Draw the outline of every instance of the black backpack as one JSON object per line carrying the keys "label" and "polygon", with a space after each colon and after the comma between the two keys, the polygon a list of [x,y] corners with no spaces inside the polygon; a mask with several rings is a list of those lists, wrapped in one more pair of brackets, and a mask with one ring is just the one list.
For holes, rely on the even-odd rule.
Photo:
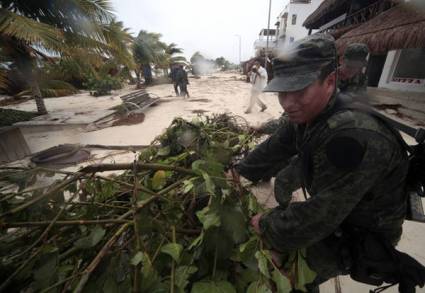
{"label": "black backpack", "polygon": [[[425,216],[421,198],[425,198],[425,128],[414,128],[397,121],[375,110],[370,106],[360,103],[352,101],[352,97],[339,94],[332,113],[335,113],[341,110],[356,110],[368,113],[369,114],[383,122],[395,135],[408,154],[409,160],[409,169],[407,177],[407,186],[409,194],[407,204],[407,212],[406,219],[409,220],[425,223]],[[408,145],[400,135],[399,131],[408,135],[415,139],[417,143],[416,145]]]}

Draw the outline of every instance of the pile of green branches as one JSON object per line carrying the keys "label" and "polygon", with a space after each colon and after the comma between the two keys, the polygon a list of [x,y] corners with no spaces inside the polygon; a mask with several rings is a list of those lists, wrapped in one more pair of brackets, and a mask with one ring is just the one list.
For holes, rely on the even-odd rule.
{"label": "pile of green branches", "polygon": [[[285,275],[274,265],[270,252],[249,226],[249,218],[262,210],[255,198],[238,182],[225,176],[225,171],[234,159],[243,155],[254,145],[254,139],[236,119],[225,114],[189,122],[179,118],[148,148],[137,154],[135,161],[130,164],[108,164],[88,166],[75,173],[39,168],[32,169],[2,168],[0,175],[0,291],[9,292],[217,292],[289,292],[294,289],[305,290],[304,284],[311,281],[315,274],[307,268],[301,250],[290,253]],[[124,169],[120,175],[105,177],[100,172]],[[42,185],[49,179],[55,183]]]}

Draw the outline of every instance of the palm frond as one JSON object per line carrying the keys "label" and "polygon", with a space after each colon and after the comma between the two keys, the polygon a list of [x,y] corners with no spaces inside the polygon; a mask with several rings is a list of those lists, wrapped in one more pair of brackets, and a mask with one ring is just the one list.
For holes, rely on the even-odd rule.
{"label": "palm frond", "polygon": [[45,48],[57,51],[64,46],[63,41],[63,35],[60,30],[52,26],[17,14],[0,7],[0,34],[11,37],[28,44],[39,44]]}
{"label": "palm frond", "polygon": [[[39,85],[40,87],[40,91],[44,98],[45,97],[57,97],[71,95],[78,93],[78,89],[75,88],[75,87],[68,83],[60,80],[44,80],[46,81],[42,81]],[[32,90],[28,89],[17,94],[17,96],[24,96],[31,95],[31,91]]]}
{"label": "palm frond", "polygon": [[113,17],[113,10],[111,2],[108,0],[74,0],[87,16],[90,16],[101,23],[108,23],[112,21]]}
{"label": "palm frond", "polygon": [[183,56],[174,56],[170,58],[171,63],[177,63],[182,61],[187,62],[187,59]]}

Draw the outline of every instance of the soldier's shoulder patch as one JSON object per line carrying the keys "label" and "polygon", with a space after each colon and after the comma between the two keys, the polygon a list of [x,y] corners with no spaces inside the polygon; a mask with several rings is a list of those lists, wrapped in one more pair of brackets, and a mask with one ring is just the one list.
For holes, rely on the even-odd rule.
{"label": "soldier's shoulder patch", "polygon": [[362,162],[365,152],[365,148],[359,141],[352,137],[348,136],[334,136],[326,145],[326,154],[329,162],[339,169],[352,170],[358,166]]}

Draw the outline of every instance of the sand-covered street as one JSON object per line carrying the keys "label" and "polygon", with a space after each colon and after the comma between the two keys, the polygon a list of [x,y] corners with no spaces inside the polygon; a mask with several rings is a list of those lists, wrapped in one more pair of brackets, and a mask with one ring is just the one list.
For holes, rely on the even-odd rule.
{"label": "sand-covered street", "polygon": [[[139,145],[148,144],[168,126],[175,117],[182,117],[186,119],[191,119],[199,115],[210,115],[216,113],[230,113],[241,116],[254,126],[280,115],[282,110],[275,95],[271,94],[264,94],[262,98],[264,102],[268,107],[266,111],[260,113],[258,106],[251,114],[243,114],[249,102],[251,84],[244,82],[244,77],[236,72],[217,73],[199,78],[190,78],[189,90],[191,97],[187,99],[175,96],[172,84],[165,84],[148,87],[147,91],[160,97],[160,102],[154,106],[148,108],[145,112],[145,120],[141,123],[135,125],[110,127],[96,131],[86,131],[84,127],[63,127],[49,128],[47,132],[30,128],[23,130],[27,142],[32,152],[36,152],[59,144],[68,143],[116,145]],[[73,96],[45,99],[46,105],[49,110],[49,114],[31,122],[32,125],[40,124],[71,125],[86,124],[111,113],[108,109],[121,103],[120,96],[134,90],[134,86],[129,86],[123,90],[115,91],[111,96],[94,97],[84,92]],[[31,100],[18,105],[8,106],[13,109],[32,111],[36,110],[35,101]]]}

